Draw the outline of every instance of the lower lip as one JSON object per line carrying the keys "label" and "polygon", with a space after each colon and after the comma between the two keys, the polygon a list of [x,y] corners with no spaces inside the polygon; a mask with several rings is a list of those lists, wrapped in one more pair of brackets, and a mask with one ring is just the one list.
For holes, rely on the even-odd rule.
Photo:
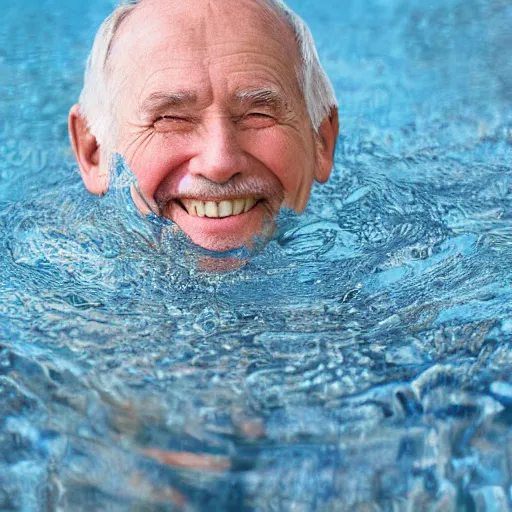
{"label": "lower lip", "polygon": [[202,217],[189,215],[178,203],[172,202],[168,207],[167,216],[177,224],[192,240],[196,244],[207,249],[217,251],[224,251],[241,247],[245,245],[250,245],[251,239],[262,232],[264,220],[265,208],[260,202],[248,212],[234,216],[219,218]]}

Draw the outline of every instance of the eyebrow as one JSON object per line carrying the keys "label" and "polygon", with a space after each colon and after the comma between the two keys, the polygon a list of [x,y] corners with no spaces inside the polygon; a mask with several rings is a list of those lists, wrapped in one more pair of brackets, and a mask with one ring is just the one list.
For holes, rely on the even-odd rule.
{"label": "eyebrow", "polygon": [[[198,102],[198,97],[196,93],[191,91],[180,91],[176,92],[156,92],[152,93],[141,102],[139,110],[143,116],[152,116],[170,109],[175,109],[193,105]],[[236,102],[253,107],[264,107],[276,112],[290,112],[290,108],[283,94],[271,88],[260,88],[256,89],[247,89],[236,91],[233,96]]]}
{"label": "eyebrow", "polygon": [[282,93],[270,88],[263,88],[261,89],[253,89],[237,91],[234,96],[239,102],[248,104],[254,107],[268,107],[275,111],[289,111],[288,103]]}
{"label": "eyebrow", "polygon": [[146,114],[152,114],[161,112],[171,108],[178,108],[187,105],[194,105],[197,101],[197,96],[195,93],[187,91],[171,92],[156,92],[151,94],[146,98],[143,101],[140,106],[141,113]]}

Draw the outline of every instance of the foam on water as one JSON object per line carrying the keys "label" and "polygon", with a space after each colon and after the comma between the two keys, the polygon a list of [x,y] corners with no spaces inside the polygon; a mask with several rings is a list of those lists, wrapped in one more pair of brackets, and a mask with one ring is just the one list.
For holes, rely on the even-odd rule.
{"label": "foam on water", "polygon": [[316,190],[304,216],[282,212],[275,235],[264,249],[240,256],[247,263],[227,273],[205,271],[221,260],[193,247],[167,220],[139,216],[129,196],[133,177],[121,159],[116,160],[109,192],[101,199],[84,192],[66,140],[65,113],[80,91],[83,62],[96,27],[113,3],[106,0],[70,4],[61,0],[46,0],[23,7],[6,5],[0,37],[0,301],[0,510],[427,510],[506,510],[511,506],[512,338],[512,135],[510,36],[512,7],[504,0],[394,1],[290,1],[310,23],[340,101],[341,130],[333,179]]}

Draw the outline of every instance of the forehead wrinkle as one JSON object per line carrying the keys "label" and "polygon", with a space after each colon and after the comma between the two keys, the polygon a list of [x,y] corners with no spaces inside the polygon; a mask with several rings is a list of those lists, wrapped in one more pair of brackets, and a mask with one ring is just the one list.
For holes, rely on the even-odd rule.
{"label": "forehead wrinkle", "polygon": [[[145,46],[148,51],[173,51],[175,48],[165,48],[171,42],[180,41],[188,53],[202,51],[208,54],[215,46],[230,43],[243,42],[246,38],[247,32],[257,32],[268,41],[278,45],[288,58],[297,59],[295,38],[287,22],[271,7],[264,0],[238,0],[238,7],[237,11],[242,18],[237,23],[233,22],[233,12],[226,13],[227,3],[217,0],[191,0],[187,7],[174,0],[140,0],[120,26],[112,43],[109,59],[120,49],[133,65],[139,56],[138,47],[148,39],[155,44],[149,47]],[[162,25],[172,27],[176,37],[171,36],[168,42],[159,40],[157,35]],[[250,23],[241,23],[246,16],[242,16],[242,12],[252,14]],[[150,34],[145,33],[148,27],[155,26],[157,22],[159,29]],[[139,65],[145,66],[149,64],[144,55]],[[259,47],[246,52],[259,55]],[[187,41],[189,37],[193,37],[193,43],[189,45]],[[218,34],[222,34],[220,42]]]}
{"label": "forehead wrinkle", "polygon": [[219,31],[223,33],[223,40],[227,36],[226,31],[239,33],[244,18],[252,20],[248,25],[244,25],[243,32],[247,30],[263,30],[265,37],[273,40],[282,46],[287,42],[297,50],[295,36],[288,22],[283,18],[282,14],[264,0],[237,0],[237,15],[238,23],[233,23],[232,13],[226,16],[225,11],[227,3],[217,0],[189,0],[185,5],[175,0],[139,0],[133,9],[121,20],[109,47],[108,58],[117,45],[118,41],[127,35],[131,35],[142,27],[151,27],[156,23],[165,20],[179,30],[188,32],[201,39],[203,48],[207,48],[212,39],[218,38]]}
{"label": "forehead wrinkle", "polygon": [[[233,0],[229,2],[225,0],[206,0],[206,9],[201,12],[200,25],[204,44],[211,49],[216,45],[220,46],[231,43],[246,42],[246,35],[257,33],[259,37],[278,46],[282,55],[286,55],[287,59],[299,60],[299,50],[293,30],[282,14],[265,0],[236,0],[236,8],[235,13],[231,12],[225,13],[228,6],[233,4]],[[258,40],[258,46],[251,53],[261,55],[261,40]],[[219,43],[219,34],[223,35]]]}

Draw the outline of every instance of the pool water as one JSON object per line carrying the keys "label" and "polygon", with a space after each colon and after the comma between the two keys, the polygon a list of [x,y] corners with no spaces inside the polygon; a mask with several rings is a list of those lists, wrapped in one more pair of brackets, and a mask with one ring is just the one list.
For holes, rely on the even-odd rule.
{"label": "pool water", "polygon": [[512,503],[512,73],[511,44],[512,4],[506,0],[295,0],[289,2],[310,24],[339,99],[341,129],[333,178],[316,189],[304,216],[283,212],[274,239],[239,269],[222,273],[210,271],[219,262],[193,248],[168,222],[139,216],[127,193],[133,177],[120,157],[116,162],[110,192],[101,200],[84,192],[67,140],[66,113],[80,92],[84,62],[98,25],[112,7],[113,1],[26,0],[22,5],[3,0],[0,41],[0,510],[167,511],[509,510]]}

